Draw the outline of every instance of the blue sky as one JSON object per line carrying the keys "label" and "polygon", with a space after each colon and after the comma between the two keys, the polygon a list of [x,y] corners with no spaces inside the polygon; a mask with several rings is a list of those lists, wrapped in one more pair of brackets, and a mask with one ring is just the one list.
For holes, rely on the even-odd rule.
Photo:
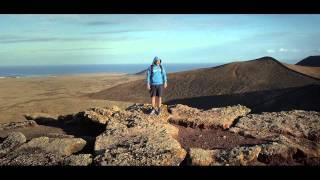
{"label": "blue sky", "polygon": [[176,15],[156,14],[151,15],[143,14],[132,14],[122,15],[118,14],[96,15],[80,15],[72,14],[70,15],[0,15],[0,66],[15,65],[50,65],[73,64],[125,64],[129,63],[138,64],[147,64],[151,62],[154,56],[159,56],[166,63],[225,63],[233,61],[248,60],[266,56],[272,56],[283,62],[294,63],[308,56],[320,54],[320,15],[297,15],[284,14],[274,15],[232,14],[228,15],[216,14],[209,15],[203,14]]}

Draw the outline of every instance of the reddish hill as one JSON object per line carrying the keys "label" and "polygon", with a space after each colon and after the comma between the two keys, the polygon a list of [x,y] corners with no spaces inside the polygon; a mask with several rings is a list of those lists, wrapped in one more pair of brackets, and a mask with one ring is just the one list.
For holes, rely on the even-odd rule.
{"label": "reddish hill", "polygon": [[[271,107],[278,101],[274,100],[271,104],[270,99],[278,97],[282,97],[299,87],[299,88],[313,84],[320,85],[320,80],[316,78],[291,69],[271,57],[264,57],[258,59],[247,61],[230,63],[215,67],[199,69],[195,70],[176,73],[172,73],[168,75],[168,87],[165,91],[164,102],[169,103],[182,103],[196,107],[207,108],[234,104],[239,103],[254,109],[258,104],[262,104],[268,102],[266,108],[258,108],[267,111],[268,107]],[[137,81],[121,84],[94,94],[87,95],[92,98],[137,102],[150,102],[148,91],[146,89],[146,84],[144,80],[137,80]],[[204,99],[211,99],[216,101],[209,102]],[[313,98],[320,98],[317,94]]]}
{"label": "reddish hill", "polygon": [[284,65],[293,70],[310,76],[320,79],[320,67],[316,67],[306,66],[296,65],[283,63]]}

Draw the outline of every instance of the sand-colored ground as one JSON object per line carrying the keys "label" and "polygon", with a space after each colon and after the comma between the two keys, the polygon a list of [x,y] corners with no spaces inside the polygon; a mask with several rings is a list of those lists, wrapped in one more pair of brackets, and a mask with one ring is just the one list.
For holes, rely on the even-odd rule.
{"label": "sand-colored ground", "polygon": [[46,113],[54,115],[63,115],[81,111],[94,106],[102,106],[117,105],[121,107],[125,107],[131,103],[101,100],[95,100],[85,97],[84,94],[97,92],[115,85],[134,80],[143,78],[142,76],[138,76],[122,74],[103,74],[91,74],[71,75],[51,77],[36,77],[14,78],[4,78],[0,79],[0,123],[26,120],[23,115],[29,113]]}
{"label": "sand-colored ground", "polygon": [[320,79],[320,67],[315,67],[305,66],[290,64],[283,63],[284,65],[293,70],[299,72],[303,74],[310,75],[308,76],[314,77]]}

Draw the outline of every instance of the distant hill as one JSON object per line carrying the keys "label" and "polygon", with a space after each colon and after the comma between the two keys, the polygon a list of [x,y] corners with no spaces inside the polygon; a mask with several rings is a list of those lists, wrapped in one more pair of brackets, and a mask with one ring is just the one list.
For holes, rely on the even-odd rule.
{"label": "distant hill", "polygon": [[139,72],[135,73],[135,75],[146,75],[147,71],[147,69],[143,70]]}
{"label": "distant hill", "polygon": [[320,56],[310,56],[306,58],[295,64],[298,65],[305,66],[320,67]]}
{"label": "distant hill", "polygon": [[320,79],[320,67],[305,66],[299,65],[289,64],[283,63],[284,65],[293,70],[310,76],[313,77]]}
{"label": "distant hill", "polygon": [[[230,63],[210,68],[205,68],[182,72],[168,74],[168,87],[165,91],[164,102],[168,104],[180,103],[195,107],[206,109],[214,107],[220,107],[239,103],[247,106],[256,111],[267,111],[277,104],[284,104],[281,106],[277,106],[277,110],[288,109],[294,107],[309,97],[318,101],[308,107],[308,110],[320,109],[320,97],[319,93],[314,93],[320,84],[320,80],[307,74],[296,71],[283,64],[277,60],[271,57],[263,57],[258,59],[246,61]],[[121,101],[142,102],[149,102],[150,98],[144,80],[139,80],[123,84],[121,84],[99,92],[87,95],[96,99],[104,99]],[[286,96],[297,91],[301,91],[307,94],[303,95],[296,92],[299,96],[290,96],[291,100],[289,105],[281,101],[287,100]],[[305,91],[303,87],[308,87]]]}

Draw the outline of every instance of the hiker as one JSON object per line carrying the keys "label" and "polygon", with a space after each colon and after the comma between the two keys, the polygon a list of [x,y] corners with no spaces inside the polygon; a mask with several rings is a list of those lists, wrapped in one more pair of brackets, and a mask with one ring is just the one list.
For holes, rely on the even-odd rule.
{"label": "hiker", "polygon": [[151,98],[152,105],[152,109],[150,113],[151,115],[155,114],[160,115],[161,111],[161,105],[162,101],[163,89],[167,87],[167,78],[165,70],[162,66],[161,64],[162,60],[156,56],[153,61],[147,72],[147,89],[149,90]]}

